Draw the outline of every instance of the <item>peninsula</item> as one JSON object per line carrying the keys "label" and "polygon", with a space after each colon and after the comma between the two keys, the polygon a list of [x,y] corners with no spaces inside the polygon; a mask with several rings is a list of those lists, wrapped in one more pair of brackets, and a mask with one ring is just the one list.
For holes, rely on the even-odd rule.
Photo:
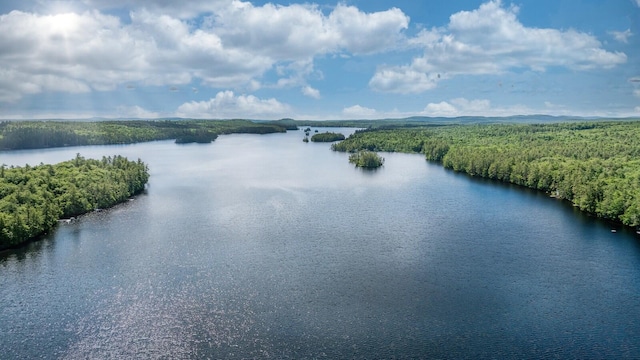
{"label": "peninsula", "polygon": [[107,208],[122,202],[143,191],[149,177],[147,165],[140,160],[131,161],[122,156],[104,157],[100,160],[86,159],[79,154],[74,159],[53,165],[43,164],[37,166],[11,167],[7,168],[4,164],[0,168],[0,250],[17,247],[37,238],[55,227],[59,219],[74,217],[98,209]]}

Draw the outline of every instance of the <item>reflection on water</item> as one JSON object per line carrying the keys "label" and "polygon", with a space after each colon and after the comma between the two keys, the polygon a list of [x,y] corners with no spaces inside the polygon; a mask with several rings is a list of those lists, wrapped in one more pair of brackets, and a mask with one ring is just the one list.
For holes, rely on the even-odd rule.
{"label": "reflection on water", "polygon": [[368,358],[481,357],[640,358],[640,323],[640,248],[635,233],[623,229],[613,234],[610,225],[576,213],[572,208],[539,193],[459,175],[424,161],[419,155],[387,154],[384,168],[366,173],[348,163],[346,154],[330,152],[328,144],[302,143],[302,131],[284,134],[220,136],[212,145],[176,145],[170,142],[1,153],[3,163],[16,164],[64,161],[80,153],[86,157],[120,154],[149,163],[152,177],[147,192],[132,201],[99,213],[91,213],[70,224],[62,224],[43,241],[0,255],[0,345],[6,358]]}

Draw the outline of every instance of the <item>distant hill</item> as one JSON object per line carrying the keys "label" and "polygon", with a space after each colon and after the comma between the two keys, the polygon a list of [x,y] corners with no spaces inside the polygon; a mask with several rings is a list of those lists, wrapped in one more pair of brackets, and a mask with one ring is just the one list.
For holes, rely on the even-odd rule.
{"label": "distant hill", "polygon": [[519,115],[499,117],[475,116],[442,117],[415,116],[403,118],[368,119],[334,120],[297,120],[290,118],[285,118],[278,120],[248,119],[198,119],[174,117],[166,117],[150,119],[136,118],[118,118],[96,117],[81,119],[65,119],[61,118],[41,119],[6,119],[1,121],[23,122],[34,121],[77,122],[119,122],[134,121],[138,122],[169,121],[200,121],[231,122],[241,120],[257,123],[267,123],[282,126],[290,130],[303,126],[326,127],[372,127],[376,128],[383,127],[438,125],[496,123],[545,123],[587,121],[619,121],[640,120],[639,117],[614,118],[569,116],[557,116],[538,114],[532,115]]}
{"label": "distant hill", "polygon": [[369,119],[349,120],[305,120],[283,119],[274,121],[254,120],[256,122],[267,122],[277,124],[288,128],[312,126],[315,127],[342,127],[375,128],[398,127],[427,126],[438,126],[460,124],[486,124],[509,123],[546,123],[569,122],[592,121],[615,121],[638,120],[638,118],[608,118],[565,116],[535,115],[520,115],[516,116],[495,117],[473,116],[447,117],[436,117],[416,116],[404,118],[394,118],[370,120]]}

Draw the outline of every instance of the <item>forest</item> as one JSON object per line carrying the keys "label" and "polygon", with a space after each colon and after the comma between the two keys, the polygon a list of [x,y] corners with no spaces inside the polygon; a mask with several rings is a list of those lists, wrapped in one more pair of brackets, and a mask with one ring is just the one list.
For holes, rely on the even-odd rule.
{"label": "forest", "polygon": [[463,125],[477,124],[524,123],[538,124],[543,123],[575,122],[584,120],[576,117],[539,115],[517,115],[519,116],[496,117],[474,116],[444,117],[435,117],[415,116],[403,118],[376,119],[372,120],[363,119],[359,120],[295,120],[290,118],[286,118],[274,121],[255,121],[261,123],[269,123],[287,127],[287,130],[294,130],[300,127],[345,127],[360,128],[385,129],[401,127],[418,127],[431,126],[450,125],[454,124]]}
{"label": "forest", "polygon": [[41,164],[37,166],[12,167],[0,166],[0,250],[19,246],[47,232],[56,226],[59,219],[73,217],[90,211],[109,207],[124,201],[144,190],[149,177],[147,165],[140,160],[131,161],[122,156],[104,157],[100,160],[86,159],[78,154],[74,159],[53,165]]}
{"label": "forest", "polygon": [[234,133],[246,133],[263,134],[285,132],[289,126],[285,124],[279,124],[272,122],[254,122],[246,120],[161,120],[99,121],[4,121],[0,122],[0,150],[31,149],[88,145],[125,144],[158,140],[176,139],[177,143],[198,142],[212,142],[218,135]]}
{"label": "forest", "polygon": [[457,125],[384,129],[370,129],[358,131],[344,141],[331,145],[334,151],[356,152],[361,150],[415,153],[423,153],[427,160],[440,163],[446,168],[474,176],[498,180],[544,191],[555,197],[566,200],[585,212],[630,226],[640,226],[640,121],[610,121],[543,124],[505,124]]}

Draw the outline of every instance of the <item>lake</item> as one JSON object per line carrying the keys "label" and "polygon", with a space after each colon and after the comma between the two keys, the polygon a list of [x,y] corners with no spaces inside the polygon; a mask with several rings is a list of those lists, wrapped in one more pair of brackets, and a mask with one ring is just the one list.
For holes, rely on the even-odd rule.
{"label": "lake", "polygon": [[71,159],[78,153],[89,159],[118,154],[147,162],[151,175],[146,193],[106,211],[90,213],[69,224],[62,224],[47,237],[22,249],[0,253],[0,347],[3,359],[24,358],[67,359],[106,358],[293,358],[640,358],[640,243],[635,232],[583,215],[567,204],[534,191],[457,174],[425,161],[421,155],[383,153],[385,165],[376,171],[363,171],[348,164],[348,154],[331,152],[328,144],[302,143],[303,131],[290,131],[286,134],[221,136],[212,144],[177,145],[170,141],[125,145],[0,152],[0,163],[11,165],[54,163]]}

